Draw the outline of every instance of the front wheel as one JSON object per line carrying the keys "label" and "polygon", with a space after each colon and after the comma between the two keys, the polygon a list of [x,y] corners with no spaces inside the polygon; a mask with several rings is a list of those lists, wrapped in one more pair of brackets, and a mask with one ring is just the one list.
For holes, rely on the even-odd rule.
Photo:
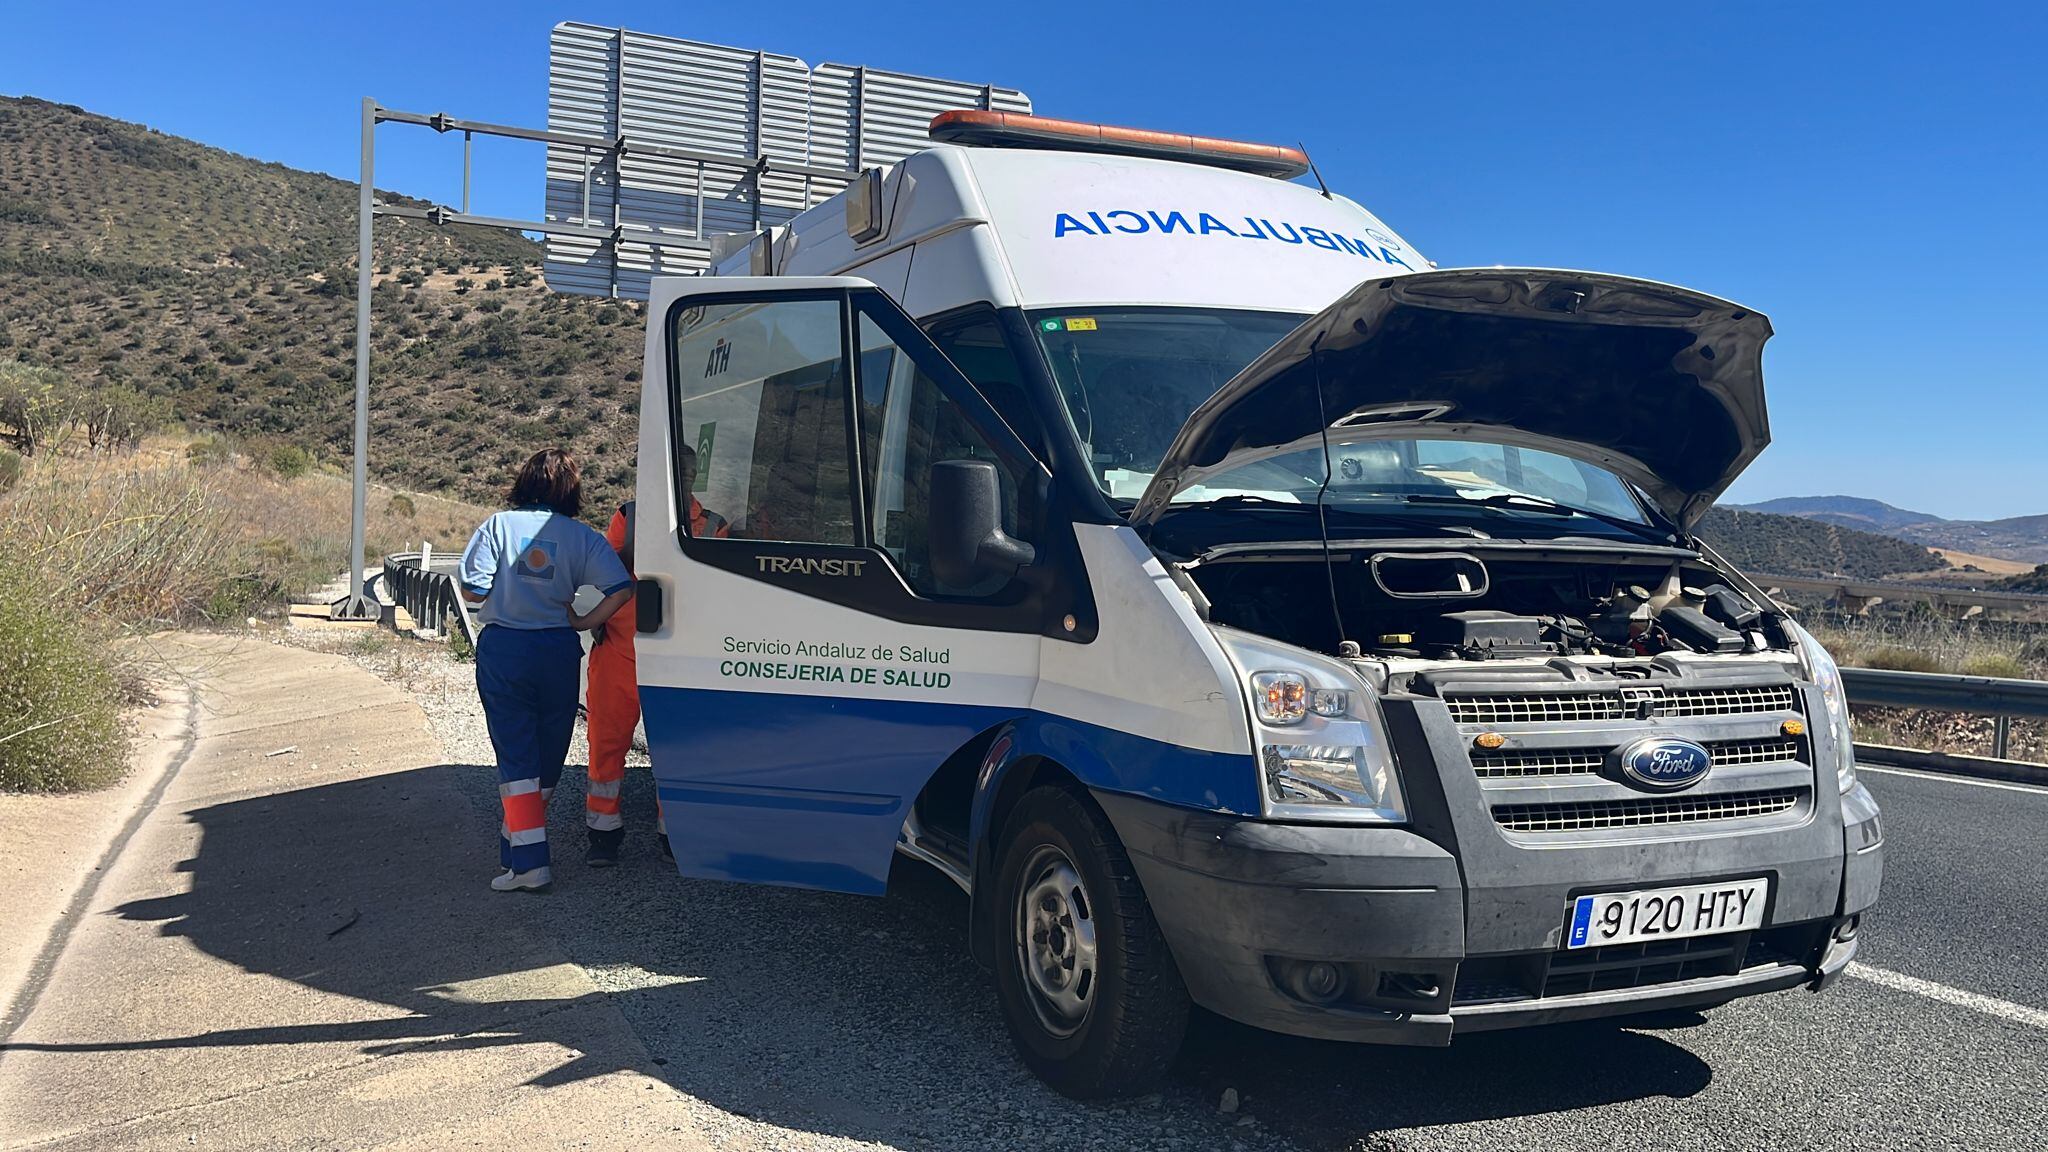
{"label": "front wheel", "polygon": [[1183,1041],[1189,1006],[1185,989],[1124,849],[1098,809],[1062,788],[1044,787],[1025,794],[1011,814],[998,867],[999,926],[1005,936],[996,950],[997,983],[1005,1021],[1025,1063],[1059,1092],[1077,1098],[1114,1097],[1148,1092],[1163,1076]]}

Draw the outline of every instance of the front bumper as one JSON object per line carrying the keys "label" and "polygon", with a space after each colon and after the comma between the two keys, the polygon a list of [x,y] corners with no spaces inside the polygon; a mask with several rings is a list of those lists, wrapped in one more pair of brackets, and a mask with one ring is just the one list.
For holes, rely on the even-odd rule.
{"label": "front bumper", "polygon": [[[1837,979],[1856,951],[1856,915],[1875,897],[1881,840],[1852,826],[1847,855],[1827,861],[1772,860],[1766,868],[1780,893],[1814,887],[1824,875],[1837,892],[1855,891],[1860,905],[1831,898],[1824,907],[1784,900],[1760,931],[1613,949],[1555,950],[1565,903],[1562,891],[1509,900],[1526,885],[1505,884],[1494,890],[1468,888],[1457,856],[1409,829],[1276,824],[1171,806],[1118,794],[1096,793],[1132,859],[1191,996],[1205,1008],[1249,1025],[1302,1036],[1381,1043],[1444,1045],[1457,1033],[1719,1004],[1735,998],[1807,985],[1818,990]],[[1491,918],[1480,938],[1535,938],[1548,948],[1468,954],[1467,913],[1475,908]],[[1641,886],[1668,882],[1658,875]]]}

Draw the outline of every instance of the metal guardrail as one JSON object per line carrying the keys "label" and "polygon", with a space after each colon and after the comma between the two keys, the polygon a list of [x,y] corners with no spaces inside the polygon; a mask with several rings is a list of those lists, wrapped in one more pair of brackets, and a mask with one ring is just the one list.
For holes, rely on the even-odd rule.
{"label": "metal guardrail", "polygon": [[[451,625],[458,628],[473,648],[478,637],[478,627],[462,597],[452,570],[434,568],[434,554],[400,553],[385,557],[383,568],[383,585],[386,595],[409,614],[419,627],[446,634]],[[451,553],[446,559],[452,569],[455,558]]]}
{"label": "metal guardrail", "polygon": [[2048,595],[1967,589],[1898,581],[1876,581],[1844,578],[1806,577],[1751,573],[1748,578],[1767,591],[1795,591],[1819,594],[1860,612],[1887,601],[1920,602],[1939,608],[1969,608],[2024,613],[2048,612]]}
{"label": "metal guardrail", "polygon": [[[1994,677],[1900,671],[1849,667],[1840,670],[1850,702],[1856,705],[1915,708],[1994,717],[1992,763],[2007,762],[2012,717],[2048,717],[2048,682]],[[1867,746],[1876,758],[1901,750],[1859,745],[1859,758]],[[1950,760],[1981,759],[1920,752],[1920,756]],[[1931,760],[1927,764],[1914,766],[1941,768]]]}

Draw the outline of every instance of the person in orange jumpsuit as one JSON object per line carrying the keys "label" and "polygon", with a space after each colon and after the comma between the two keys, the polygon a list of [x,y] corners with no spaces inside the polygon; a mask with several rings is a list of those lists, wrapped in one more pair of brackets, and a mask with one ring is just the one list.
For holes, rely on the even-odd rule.
{"label": "person in orange jumpsuit", "polygon": [[[588,865],[606,867],[616,864],[624,832],[620,801],[626,756],[642,710],[638,694],[635,643],[637,613],[631,600],[607,622],[589,653],[586,702],[589,761],[586,795],[586,821],[589,831]],[[696,477],[695,452],[683,446],[680,463],[684,491],[688,494],[690,531],[693,536],[729,537],[729,525],[723,518],[703,508],[692,492]],[[635,505],[631,500],[617,509],[605,536],[630,573],[634,568]],[[658,825],[659,842],[665,857],[671,856],[665,826]]]}

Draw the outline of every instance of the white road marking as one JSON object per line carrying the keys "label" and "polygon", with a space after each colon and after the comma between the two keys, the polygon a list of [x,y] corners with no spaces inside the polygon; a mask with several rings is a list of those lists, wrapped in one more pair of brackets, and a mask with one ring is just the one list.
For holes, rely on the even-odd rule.
{"label": "white road marking", "polygon": [[2048,796],[2048,788],[2024,784],[1980,779],[1955,775],[1859,764],[1856,770],[1859,774],[1868,772],[1908,777]]}
{"label": "white road marking", "polygon": [[1857,962],[1850,965],[1847,974],[1885,987],[1980,1012],[1991,1016],[2048,1031],[2048,1011],[1995,998]]}

